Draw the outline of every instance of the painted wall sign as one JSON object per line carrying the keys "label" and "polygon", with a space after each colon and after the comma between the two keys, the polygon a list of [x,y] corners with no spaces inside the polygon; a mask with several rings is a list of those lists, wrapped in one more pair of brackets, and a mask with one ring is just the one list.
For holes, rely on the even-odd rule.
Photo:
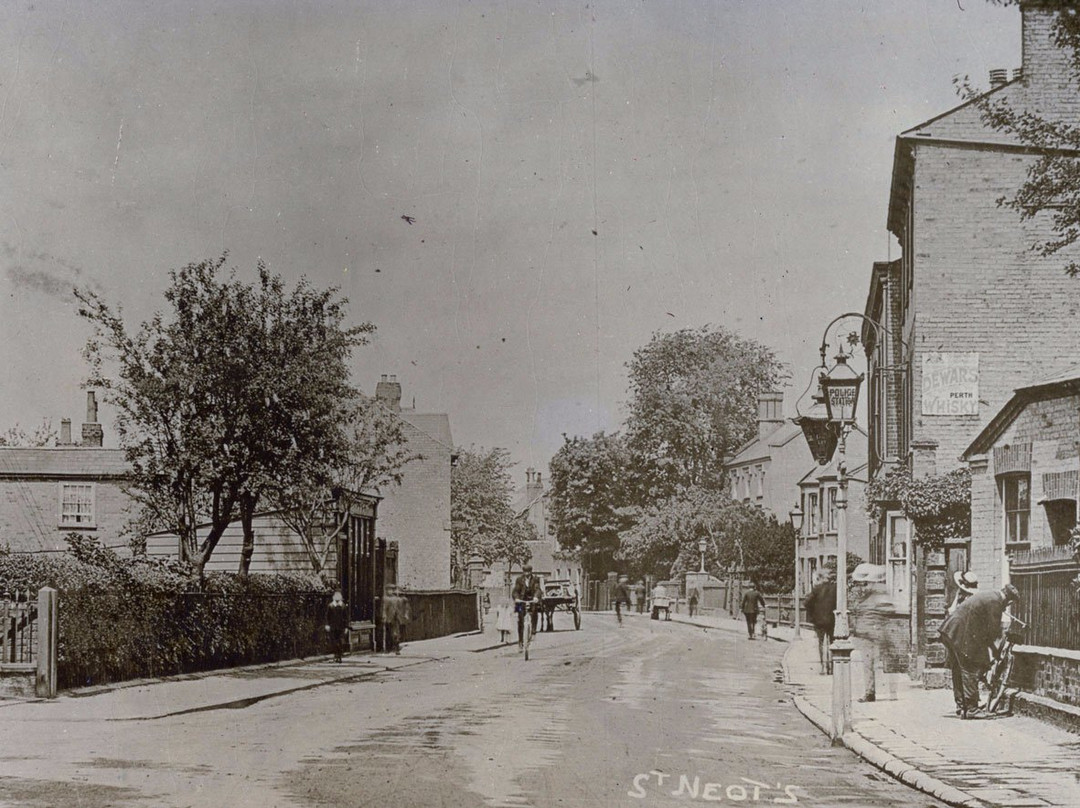
{"label": "painted wall sign", "polygon": [[923,355],[922,368],[922,404],[921,411],[923,415],[979,415],[979,353],[928,353]]}

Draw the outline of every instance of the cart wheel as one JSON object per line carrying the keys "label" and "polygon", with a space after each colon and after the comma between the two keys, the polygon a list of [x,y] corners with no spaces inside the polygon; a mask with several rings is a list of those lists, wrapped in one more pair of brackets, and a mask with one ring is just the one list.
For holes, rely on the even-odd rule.
{"label": "cart wheel", "polygon": [[581,614],[578,608],[574,608],[573,613],[575,630],[580,630],[581,624]]}

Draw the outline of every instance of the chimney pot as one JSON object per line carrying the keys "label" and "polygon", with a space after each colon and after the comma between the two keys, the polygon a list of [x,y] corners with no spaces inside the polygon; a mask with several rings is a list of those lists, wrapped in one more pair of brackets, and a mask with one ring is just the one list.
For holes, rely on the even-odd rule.
{"label": "chimney pot", "polygon": [[401,385],[397,382],[395,374],[388,377],[383,375],[380,381],[376,386],[375,396],[378,401],[393,411],[398,412],[401,408]]}
{"label": "chimney pot", "polygon": [[989,71],[990,82],[991,88],[996,88],[1002,86],[1008,82],[1008,70],[1003,68],[996,68]]}
{"label": "chimney pot", "polygon": [[88,391],[87,396],[87,402],[86,421],[82,426],[82,445],[89,447],[99,447],[103,446],[103,429],[97,421],[98,416],[97,407],[96,396],[94,391]]}
{"label": "chimney pot", "polygon": [[71,420],[67,418],[61,420],[60,431],[60,435],[58,445],[72,445]]}
{"label": "chimney pot", "polygon": [[1012,77],[1014,81],[1022,79],[1023,75],[1023,68],[1014,68],[1012,72]]}

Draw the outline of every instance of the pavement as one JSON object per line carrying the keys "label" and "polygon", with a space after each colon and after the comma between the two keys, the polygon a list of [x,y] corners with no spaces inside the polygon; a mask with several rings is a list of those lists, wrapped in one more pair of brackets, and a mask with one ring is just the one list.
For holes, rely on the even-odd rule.
{"label": "pavement", "polygon": [[[955,716],[950,689],[925,690],[902,674],[879,675],[876,702],[853,702],[851,730],[842,739],[843,745],[879,769],[949,805],[977,808],[984,806],[1027,808],[1035,806],[1080,806],[1080,776],[1075,767],[1080,738],[1053,725],[1021,715],[964,722]],[[262,700],[342,681],[357,681],[407,667],[435,662],[451,653],[481,652],[503,647],[492,625],[487,630],[405,644],[401,654],[353,654],[337,665],[328,657],[66,691],[55,700],[0,700],[0,718],[31,717],[54,721],[74,721],[107,718],[115,720],[145,720],[202,711],[245,707]],[[794,638],[792,628],[772,628],[766,641],[787,643],[783,664],[785,681],[794,689],[794,706],[827,735],[830,726],[831,678],[819,673],[816,644],[812,631]],[[698,616],[672,614],[672,621],[745,636],[745,623],[726,614]],[[852,696],[863,694],[863,668],[859,649],[852,660]],[[162,683],[168,683],[168,700],[162,698]],[[648,620],[648,614],[628,617],[633,620]]]}
{"label": "pavement", "polygon": [[[904,674],[878,674],[876,702],[857,701],[864,692],[864,669],[859,648],[852,656],[852,728],[842,739],[843,745],[879,769],[951,806],[1029,808],[1036,806],[1080,806],[1080,777],[1075,766],[1080,737],[1038,719],[1018,715],[965,721],[956,716],[951,689],[924,689]],[[815,635],[806,630],[796,639],[791,628],[771,628],[769,641],[779,640],[788,644],[783,663],[785,680],[794,688],[794,705],[827,735],[831,728],[832,677],[820,675]],[[732,631],[745,636],[745,622],[725,614],[690,617],[672,614],[673,620],[715,630]]]}

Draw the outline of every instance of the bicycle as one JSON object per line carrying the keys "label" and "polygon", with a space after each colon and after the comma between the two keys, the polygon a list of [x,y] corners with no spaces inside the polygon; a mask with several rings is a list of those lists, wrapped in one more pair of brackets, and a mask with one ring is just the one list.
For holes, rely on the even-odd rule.
{"label": "bicycle", "polygon": [[999,711],[1008,696],[1008,701],[1003,712],[1010,714],[1012,697],[1016,691],[1008,686],[1014,665],[1013,647],[1022,640],[1021,630],[1014,629],[1013,623],[1025,629],[1027,624],[1005,612],[1011,623],[1005,633],[995,659],[987,673],[986,680],[989,692],[984,708],[987,713],[994,713]]}
{"label": "bicycle", "polygon": [[518,618],[522,625],[522,631],[524,659],[528,662],[529,656],[529,651],[532,637],[535,632],[535,623],[538,616],[537,609],[539,605],[539,599],[528,600],[530,601],[515,600],[515,610],[518,614]]}

